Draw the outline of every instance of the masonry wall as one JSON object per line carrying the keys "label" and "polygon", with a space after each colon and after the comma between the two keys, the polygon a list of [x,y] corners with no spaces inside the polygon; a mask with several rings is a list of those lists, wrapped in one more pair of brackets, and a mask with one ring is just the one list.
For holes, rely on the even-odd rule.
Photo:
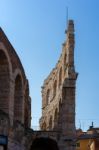
{"label": "masonry wall", "polygon": [[42,88],[42,116],[40,120],[40,124],[41,130],[39,131],[34,131],[30,129],[31,121],[31,99],[29,95],[29,85],[23,67],[19,58],[11,44],[2,30],[0,28],[0,134],[8,136],[8,150],[29,150],[30,146],[35,139],[44,137],[46,138],[50,138],[56,141],[60,149],[61,150],[75,150],[74,143],[75,137],[75,94],[77,74],[75,71],[74,60],[74,48],[75,44],[74,29],[74,24],[72,20],[69,20],[68,24],[68,28],[66,32],[67,36],[65,41],[62,46],[62,52],[60,57],[55,67],[44,81]]}
{"label": "masonry wall", "polygon": [[68,23],[68,28],[66,32],[67,35],[66,40],[63,44],[62,48],[62,52],[60,57],[55,67],[51,72],[48,77],[44,80],[44,83],[42,87],[42,116],[40,120],[40,124],[41,130],[48,131],[59,131],[60,133],[61,140],[58,142],[62,150],[64,149],[69,150],[73,149],[74,150],[73,145],[73,141],[75,138],[75,89],[77,74],[75,71],[74,60],[74,48],[75,44],[74,29],[74,24],[72,20],[71,19]]}
{"label": "masonry wall", "polygon": [[[30,129],[31,123],[31,99],[29,95],[29,88],[28,81],[25,74],[23,67],[19,58],[17,54],[9,41],[6,36],[2,29],[0,27],[0,135],[3,135],[8,137],[8,149],[11,150],[24,150],[28,148],[28,140],[32,137],[31,135],[32,129]],[[27,146],[26,144],[27,142]]]}

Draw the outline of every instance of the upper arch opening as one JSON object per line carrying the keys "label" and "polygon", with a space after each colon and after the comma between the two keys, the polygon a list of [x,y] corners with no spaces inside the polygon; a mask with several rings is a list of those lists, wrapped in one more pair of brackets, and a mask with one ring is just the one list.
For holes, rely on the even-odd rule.
{"label": "upper arch opening", "polygon": [[0,49],[0,109],[6,112],[7,113],[8,113],[9,107],[9,100],[10,86],[10,76],[9,65],[8,60],[4,51]]}
{"label": "upper arch opening", "polygon": [[14,98],[14,119],[18,121],[22,121],[22,115],[23,101],[23,93],[22,80],[20,75],[17,75],[15,81],[15,85]]}

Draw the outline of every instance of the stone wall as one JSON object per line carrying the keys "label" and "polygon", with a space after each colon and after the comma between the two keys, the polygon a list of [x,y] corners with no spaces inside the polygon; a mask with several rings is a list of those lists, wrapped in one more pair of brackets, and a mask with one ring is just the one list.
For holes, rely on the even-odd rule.
{"label": "stone wall", "polygon": [[4,135],[8,137],[8,150],[29,150],[30,147],[33,141],[38,138],[44,138],[53,139],[58,145],[60,150],[75,150],[75,94],[77,74],[75,71],[74,60],[74,47],[75,43],[74,30],[74,24],[72,20],[69,20],[68,24],[67,35],[66,41],[63,43],[61,55],[55,67],[44,81],[42,88],[42,116],[40,119],[40,123],[41,131],[34,131],[30,129],[31,123],[31,99],[29,95],[29,85],[23,67],[19,58],[11,44],[4,33],[0,27],[0,134]]}
{"label": "stone wall", "polygon": [[22,150],[29,149],[29,141],[30,139],[32,143],[32,129],[30,129],[31,125],[31,99],[29,95],[29,88],[28,81],[25,74],[23,67],[19,58],[11,44],[7,38],[5,34],[1,28],[0,29],[0,135],[3,135],[7,137],[8,139],[8,150]]}
{"label": "stone wall", "polygon": [[42,116],[40,120],[40,124],[41,130],[46,131],[56,131],[60,133],[60,140],[58,140],[59,146],[61,150],[65,149],[66,150],[73,150],[75,149],[73,146],[74,141],[75,137],[75,86],[77,77],[77,73],[75,72],[74,59],[74,47],[75,43],[74,32],[74,24],[72,20],[69,20],[68,24],[68,28],[66,32],[67,33],[67,37],[65,42],[63,43],[62,52],[60,57],[55,67],[51,72],[47,78],[46,78],[42,87]]}
{"label": "stone wall", "polygon": [[[30,107],[31,101],[30,102],[29,92],[28,81],[25,75],[25,73],[21,63],[18,56],[15,51],[11,44],[4,33],[0,27],[0,109],[7,113],[9,117],[10,121],[10,124],[13,125],[13,122],[16,120],[20,121],[22,123],[27,125],[25,126],[30,126],[30,117],[31,105]],[[27,110],[27,113],[25,113],[25,110]],[[27,117],[27,121],[26,119]]]}

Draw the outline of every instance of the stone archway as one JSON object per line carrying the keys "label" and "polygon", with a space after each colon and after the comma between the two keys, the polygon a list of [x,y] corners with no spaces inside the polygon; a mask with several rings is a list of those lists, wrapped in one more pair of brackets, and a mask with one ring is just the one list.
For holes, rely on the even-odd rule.
{"label": "stone archway", "polygon": [[54,81],[53,90],[53,97],[57,96],[56,95],[57,87],[57,80]]}
{"label": "stone archway", "polygon": [[56,141],[50,138],[49,138],[39,137],[41,138],[36,138],[33,142],[31,147],[30,150],[59,150],[58,146]]}
{"label": "stone archway", "polygon": [[15,81],[15,85],[14,98],[14,120],[22,122],[22,114],[23,108],[22,110],[23,106],[23,91],[22,84],[22,80],[20,75],[17,75]]}
{"label": "stone archway", "polygon": [[59,87],[60,89],[60,85],[62,84],[62,68],[61,66],[59,73]]}
{"label": "stone archway", "polygon": [[52,123],[53,125],[52,119],[52,115],[49,120],[49,126],[48,130],[52,130]]}
{"label": "stone archway", "polygon": [[54,117],[54,130],[57,130],[58,128],[57,129],[58,125],[58,109],[56,107]]}
{"label": "stone archway", "polygon": [[28,107],[29,103],[28,105],[29,101],[28,103],[29,99],[28,101],[29,97],[28,98],[29,94],[29,89],[27,83],[26,86],[24,97],[24,124],[26,128],[29,127],[29,112],[28,108],[29,109]]}
{"label": "stone archway", "polygon": [[50,89],[47,90],[46,100],[46,104],[47,106],[50,102],[50,93],[51,93]]}
{"label": "stone archway", "polygon": [[2,50],[0,50],[0,109],[7,113],[8,113],[9,109],[9,100],[10,86],[10,76],[9,65],[8,60],[6,56],[4,51]]}

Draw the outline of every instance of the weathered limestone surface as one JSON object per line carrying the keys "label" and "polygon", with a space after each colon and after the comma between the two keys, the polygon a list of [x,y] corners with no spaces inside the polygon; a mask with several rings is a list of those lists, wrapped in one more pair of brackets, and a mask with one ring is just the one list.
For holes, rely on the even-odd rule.
{"label": "weathered limestone surface", "polygon": [[42,89],[42,116],[40,119],[40,127],[41,127],[40,131],[34,131],[30,128],[31,122],[31,99],[29,95],[29,85],[23,67],[19,58],[11,44],[4,33],[0,27],[0,134],[8,136],[8,150],[29,150],[30,147],[33,141],[38,138],[48,138],[52,139],[57,142],[60,150],[75,150],[74,144],[75,136],[75,93],[77,74],[75,71],[74,60],[74,48],[75,44],[74,29],[74,24],[72,20],[69,20],[68,24],[67,35],[66,41],[63,43],[62,52],[60,57],[55,67],[51,72],[44,82]]}
{"label": "weathered limestone surface", "polygon": [[42,87],[42,116],[40,120],[40,124],[41,130],[46,131],[55,131],[59,132],[59,137],[61,138],[57,140],[58,143],[61,150],[74,150],[75,148],[73,147],[74,143],[75,135],[75,86],[76,82],[77,74],[75,71],[74,60],[74,47],[75,43],[74,34],[74,24],[72,20],[71,19],[68,23],[68,28],[66,34],[67,32],[67,38],[63,45],[62,52],[58,62],[55,67],[51,72],[50,74],[44,82],[44,84]]}
{"label": "weathered limestone surface", "polygon": [[[27,127],[28,128],[30,128],[31,122],[31,99],[29,96],[29,88],[28,81],[25,75],[25,73],[20,60],[14,49],[9,41],[1,28],[0,29],[0,135],[4,135],[8,137],[8,149],[11,150],[25,150],[24,144],[22,144],[27,142],[24,138],[25,137],[26,138],[26,131],[28,135]],[[26,142],[21,143],[24,141],[25,141]]]}

